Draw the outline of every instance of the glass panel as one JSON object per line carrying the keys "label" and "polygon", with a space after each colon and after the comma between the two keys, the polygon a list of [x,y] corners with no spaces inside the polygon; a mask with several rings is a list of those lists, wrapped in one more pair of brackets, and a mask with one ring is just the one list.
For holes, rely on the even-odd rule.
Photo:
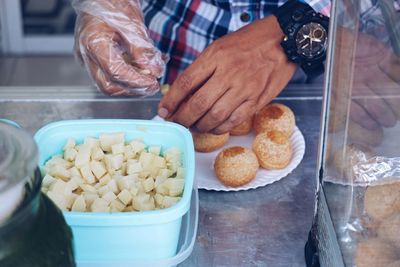
{"label": "glass panel", "polygon": [[329,74],[327,76],[328,86],[327,111],[328,117],[325,144],[323,186],[331,216],[346,266],[386,266],[399,259],[400,229],[400,174],[396,168],[400,168],[400,125],[398,121],[400,117],[400,15],[398,3],[392,0],[369,1],[365,0],[338,0],[334,5],[332,29],[334,39],[331,53],[328,59]]}

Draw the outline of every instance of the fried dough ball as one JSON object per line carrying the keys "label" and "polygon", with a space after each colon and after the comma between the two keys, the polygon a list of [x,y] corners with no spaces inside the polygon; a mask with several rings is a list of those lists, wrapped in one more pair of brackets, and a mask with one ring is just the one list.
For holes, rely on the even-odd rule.
{"label": "fried dough ball", "polygon": [[372,186],[369,186],[366,191],[364,197],[364,208],[368,215],[373,219],[380,221],[385,218],[397,212],[400,212],[400,183],[398,182],[396,183]]}
{"label": "fried dough ball", "polygon": [[252,145],[253,150],[257,156],[261,166],[267,169],[281,169],[286,167],[289,163],[292,157],[293,152],[290,141],[287,136],[283,133],[279,131],[271,131],[258,134],[255,138]]}
{"label": "fried dough ball", "polygon": [[224,184],[228,186],[237,187],[245,184],[251,181],[256,175],[259,165],[257,158],[253,151],[249,149],[238,146],[227,148],[219,153],[215,161],[214,166],[214,170],[216,175],[220,181]]}
{"label": "fried dough ball", "polygon": [[291,109],[285,105],[276,103],[273,103],[268,105],[263,108],[255,115],[253,123],[253,127],[257,135],[258,133],[275,130],[281,132],[288,137],[290,137],[294,130],[295,126],[295,117]]}
{"label": "fried dough ball", "polygon": [[226,144],[228,142],[229,138],[229,133],[227,133],[219,135],[208,133],[202,133],[192,132],[195,150],[199,152],[211,152],[216,150],[220,148]]}

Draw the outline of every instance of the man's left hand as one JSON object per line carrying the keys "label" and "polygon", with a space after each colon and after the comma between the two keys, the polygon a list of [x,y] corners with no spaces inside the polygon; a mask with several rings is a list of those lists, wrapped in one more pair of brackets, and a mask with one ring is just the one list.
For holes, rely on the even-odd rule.
{"label": "man's left hand", "polygon": [[199,56],[176,80],[171,86],[170,90],[160,102],[158,112],[160,116],[188,127],[192,127],[201,132],[212,132],[218,134],[226,132],[241,123],[271,101],[287,84],[296,70],[296,65],[288,60],[280,44],[284,36],[275,16],[271,16],[257,21],[217,40],[205,49]]}

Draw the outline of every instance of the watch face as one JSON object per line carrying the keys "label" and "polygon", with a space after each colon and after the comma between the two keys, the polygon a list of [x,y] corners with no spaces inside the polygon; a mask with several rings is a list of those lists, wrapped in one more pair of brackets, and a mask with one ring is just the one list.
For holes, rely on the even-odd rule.
{"label": "watch face", "polygon": [[298,54],[302,55],[308,58],[313,58],[319,55],[325,51],[327,43],[327,33],[325,29],[321,24],[315,22],[311,22],[302,26],[297,33],[296,38],[296,42]]}

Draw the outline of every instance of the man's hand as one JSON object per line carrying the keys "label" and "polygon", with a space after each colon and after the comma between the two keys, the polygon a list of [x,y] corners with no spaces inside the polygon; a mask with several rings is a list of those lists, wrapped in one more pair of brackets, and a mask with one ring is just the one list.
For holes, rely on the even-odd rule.
{"label": "man's hand", "polygon": [[143,96],[155,94],[159,88],[157,79],[162,75],[164,68],[164,63],[161,57],[161,53],[155,48],[152,41],[149,37],[144,22],[139,0],[74,0],[73,5],[78,14],[75,36],[75,51],[79,59],[84,62],[92,78],[103,92],[112,95],[139,95]]}
{"label": "man's hand", "polygon": [[220,134],[228,131],[245,120],[273,99],[287,84],[296,70],[296,65],[288,60],[280,44],[284,36],[275,17],[270,16],[244,27],[236,32],[227,35],[212,43],[176,80],[172,85],[169,91],[159,104],[159,115],[188,127],[193,127],[199,131]]}

